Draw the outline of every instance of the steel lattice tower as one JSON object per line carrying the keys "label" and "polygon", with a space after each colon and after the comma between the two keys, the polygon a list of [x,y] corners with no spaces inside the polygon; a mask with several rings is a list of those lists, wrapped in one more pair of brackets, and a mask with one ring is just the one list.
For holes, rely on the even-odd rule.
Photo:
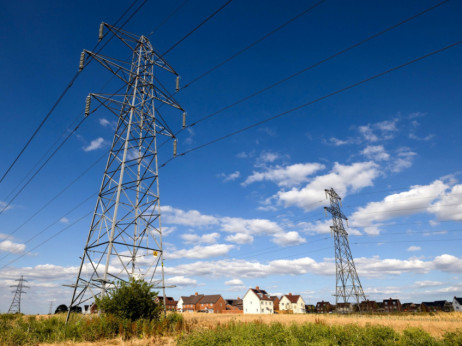
{"label": "steel lattice tower", "polygon": [[325,207],[325,210],[332,214],[333,226],[331,226],[331,232],[334,237],[336,272],[336,306],[339,302],[339,299],[342,298],[344,304],[349,303],[349,299],[352,297],[360,309],[360,299],[366,300],[364,292],[358,276],[356,270],[354,262],[349,245],[348,234],[344,228],[343,224],[343,220],[348,220],[341,210],[340,205],[341,199],[332,187],[330,190],[325,189],[326,197],[329,196],[330,202],[330,207]]}
{"label": "steel lattice tower", "polygon": [[183,111],[183,128],[185,124],[185,114],[182,108],[162,85],[158,72],[169,73],[176,76],[176,87],[178,91],[179,77],[173,68],[155,51],[147,37],[137,36],[104,23],[100,26],[100,40],[105,27],[111,32],[131,50],[132,58],[130,63],[86,51],[81,54],[80,69],[85,66],[85,58],[89,57],[98,62],[116,76],[124,85],[125,93],[118,95],[90,94],[86,99],[85,116],[92,114],[90,100],[97,101],[98,107],[102,105],[117,117],[117,124],[96,204],[75,285],[70,307],[89,301],[111,289],[116,281],[127,281],[131,278],[143,278],[157,288],[162,288],[165,302],[164,269],[159,194],[157,139],[158,133],[174,140],[174,155],[176,155],[176,141],[174,133],[158,110],[157,101],[170,107],[165,108]]}
{"label": "steel lattice tower", "polygon": [[15,293],[13,299],[13,300],[8,311],[9,314],[17,313],[21,313],[21,295],[27,293],[22,289],[26,288],[30,288],[22,283],[27,282],[21,275],[20,279],[14,281],[18,281],[18,283],[19,284],[10,286],[11,287],[16,287],[16,291],[11,291]]}

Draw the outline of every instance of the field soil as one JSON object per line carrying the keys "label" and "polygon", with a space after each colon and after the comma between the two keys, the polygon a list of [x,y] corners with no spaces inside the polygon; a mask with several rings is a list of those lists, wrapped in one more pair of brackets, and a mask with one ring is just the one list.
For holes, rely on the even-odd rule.
{"label": "field soil", "polygon": [[411,327],[416,327],[421,328],[434,337],[440,337],[446,332],[452,332],[462,329],[462,312],[453,312],[451,313],[436,313],[432,316],[428,314],[417,315],[404,315],[400,314],[380,315],[352,315],[318,314],[292,315],[286,314],[282,315],[259,315],[255,314],[227,315],[199,313],[183,313],[186,322],[192,324],[192,329],[199,327],[212,328],[219,323],[224,324],[231,321],[251,322],[256,321],[269,324],[275,322],[289,325],[293,323],[301,324],[306,323],[317,323],[329,325],[339,325],[356,324],[364,327],[366,324],[388,326],[399,332]]}

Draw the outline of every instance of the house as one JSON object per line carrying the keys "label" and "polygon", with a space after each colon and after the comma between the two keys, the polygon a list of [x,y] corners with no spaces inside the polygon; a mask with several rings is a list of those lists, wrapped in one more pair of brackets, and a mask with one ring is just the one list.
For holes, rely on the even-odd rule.
{"label": "house", "polygon": [[226,301],[220,296],[222,295],[203,295],[201,299],[196,303],[196,311],[212,313],[222,313],[223,310],[226,310]]}
{"label": "house", "polygon": [[292,295],[292,293],[287,294],[289,295],[285,295],[280,299],[279,304],[279,309],[282,311],[291,311],[295,314],[296,313],[306,313],[305,306],[305,302],[301,296],[299,295]]}
{"label": "house", "polygon": [[462,311],[462,298],[459,298],[454,296],[452,304],[453,304],[453,307],[454,311]]}
{"label": "house", "polygon": [[453,310],[453,304],[445,300],[441,300],[443,301],[426,302],[422,302],[421,307],[421,311],[426,312],[434,312],[441,311],[448,312]]}
{"label": "house", "polygon": [[279,306],[280,300],[277,296],[270,296],[270,298],[273,302],[274,313],[275,312],[276,314],[279,310]]}
{"label": "house", "polygon": [[243,304],[244,314],[274,314],[274,309],[273,302],[266,291],[261,290],[257,285],[255,289],[251,288],[247,291],[243,298]]}
{"label": "house", "polygon": [[[167,311],[176,311],[177,307],[177,301],[175,301],[173,297],[166,297],[166,302],[165,306]],[[156,303],[161,304],[163,303],[163,296],[157,296],[155,299]]]}
{"label": "house", "polygon": [[402,310],[401,304],[399,300],[400,299],[394,299],[391,298],[383,300],[383,306],[384,312],[401,312]]}
{"label": "house", "polygon": [[378,305],[376,301],[365,300],[365,301],[360,302],[359,306],[359,310],[362,312],[376,312],[378,309]]}
{"label": "house", "polygon": [[317,302],[316,307],[316,313],[328,313],[334,310],[334,306],[333,306],[328,302],[320,301],[322,302]]}
{"label": "house", "polygon": [[405,303],[403,304],[402,305],[402,311],[405,312],[418,312],[420,310],[420,306],[419,304],[409,303]]}
{"label": "house", "polygon": [[354,310],[353,304],[348,302],[343,302],[345,303],[337,303],[336,308],[336,312],[339,313],[344,313],[342,314],[348,313],[352,313]]}
{"label": "house", "polygon": [[188,297],[183,296],[181,297],[182,305],[182,312],[193,312],[198,311],[196,307],[198,302],[202,299],[204,295],[200,293],[200,295],[196,292],[195,294]]}
{"label": "house", "polygon": [[225,300],[226,302],[226,310],[243,310],[243,300],[238,297],[237,299],[229,299]]}

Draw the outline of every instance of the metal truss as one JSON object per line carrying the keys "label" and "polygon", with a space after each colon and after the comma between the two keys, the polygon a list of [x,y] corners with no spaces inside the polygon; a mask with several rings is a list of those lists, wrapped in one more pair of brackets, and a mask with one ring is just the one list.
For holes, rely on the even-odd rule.
{"label": "metal truss", "polygon": [[[336,273],[336,291],[335,295],[336,299],[336,306],[341,298],[341,303],[348,304],[350,298],[354,299],[360,309],[360,299],[367,301],[357,273],[349,245],[348,234],[345,229],[343,224],[343,220],[348,220],[341,210],[340,205],[341,199],[332,187],[330,190],[325,189],[326,195],[330,200],[330,207],[325,207],[325,210],[332,214],[333,226],[331,226],[331,233],[334,237]],[[344,310],[346,310],[346,305]]]}
{"label": "metal truss", "polygon": [[[91,94],[86,98],[85,117],[102,106],[118,118],[114,136],[102,181],[76,281],[70,307],[94,300],[95,296],[106,293],[118,281],[127,281],[131,278],[142,278],[158,288],[162,288],[165,302],[165,293],[160,201],[159,196],[158,161],[156,138],[158,134],[174,139],[174,152],[176,156],[176,141],[174,133],[160,113],[156,101],[183,112],[183,126],[185,126],[185,114],[182,108],[162,84],[156,73],[160,70],[177,76],[176,89],[178,90],[179,77],[173,68],[155,51],[147,37],[134,35],[103,23],[100,29],[100,39],[104,28],[112,32],[132,53],[131,63],[87,51],[82,52],[79,69],[84,69],[86,59],[91,58],[107,69],[123,83],[125,94]],[[98,107],[91,108],[95,100]]]}
{"label": "metal truss", "polygon": [[11,287],[15,287],[16,289],[17,290],[13,291],[15,293],[11,304],[8,311],[9,314],[17,313],[21,313],[21,295],[27,293],[22,289],[28,288],[30,288],[22,283],[27,282],[21,275],[20,279],[14,280],[19,282],[17,283],[19,284],[10,286]]}

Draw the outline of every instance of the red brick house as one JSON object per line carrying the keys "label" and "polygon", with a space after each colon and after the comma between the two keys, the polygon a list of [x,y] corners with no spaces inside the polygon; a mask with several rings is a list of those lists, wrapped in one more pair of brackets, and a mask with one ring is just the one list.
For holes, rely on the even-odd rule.
{"label": "red brick house", "polygon": [[387,299],[383,300],[383,308],[385,312],[401,312],[402,310],[401,304],[399,300],[400,299],[395,299],[389,298],[391,299]]}
{"label": "red brick house", "polygon": [[277,313],[279,310],[279,305],[280,299],[276,296],[270,296],[270,298],[273,302],[273,307],[274,313]]}
{"label": "red brick house", "polygon": [[316,313],[326,313],[330,312],[335,309],[335,306],[332,305],[328,302],[320,301],[322,302],[317,302],[316,307]]}
{"label": "red brick house", "polygon": [[203,295],[201,299],[196,303],[196,311],[199,311],[211,313],[222,313],[223,310],[226,310],[226,302],[222,297],[221,295]]}
{"label": "red brick house", "polygon": [[[166,310],[169,311],[176,311],[177,301],[175,301],[173,297],[166,297]],[[155,298],[156,303],[160,303],[161,305],[163,302],[163,296],[159,296]]]}
{"label": "red brick house", "polygon": [[193,312],[197,311],[197,304],[204,296],[203,294],[199,295],[196,291],[195,295],[192,295],[188,297],[181,297],[183,304],[182,311],[185,312]]}

